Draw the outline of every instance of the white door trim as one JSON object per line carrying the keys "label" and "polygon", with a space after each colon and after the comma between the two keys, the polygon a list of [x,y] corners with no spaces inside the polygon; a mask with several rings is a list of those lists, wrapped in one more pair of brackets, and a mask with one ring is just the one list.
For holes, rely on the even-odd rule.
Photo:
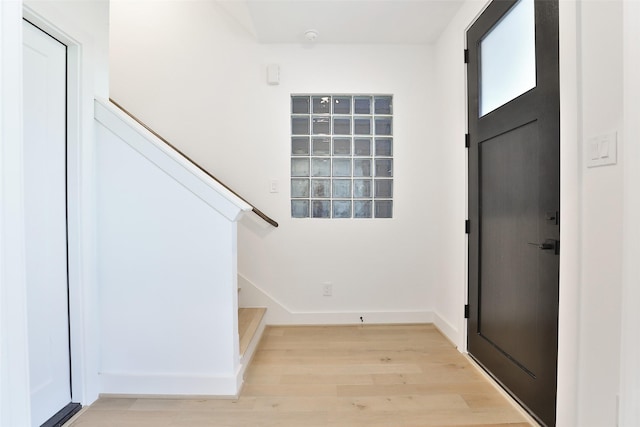
{"label": "white door trim", "polygon": [[98,344],[97,293],[95,265],[95,203],[94,198],[95,190],[93,97],[94,91],[92,74],[90,41],[83,40],[84,34],[76,34],[72,36],[68,30],[57,25],[41,16],[28,6],[23,5],[23,17],[67,46],[67,187],[68,211],[69,302],[71,353],[72,401],[88,405],[98,397]]}
{"label": "white door trim", "polygon": [[24,254],[25,244],[22,175],[22,6],[21,2],[1,1],[0,6],[0,91],[2,95],[0,99],[0,298],[0,400],[0,425],[30,425],[30,399],[27,336],[25,259]]}
{"label": "white door trim", "polygon": [[22,175],[22,18],[25,17],[69,46],[69,80],[75,83],[69,85],[69,192],[70,201],[69,221],[75,225],[69,231],[71,330],[73,367],[73,400],[87,405],[98,398],[99,336],[95,247],[95,187],[93,99],[95,95],[108,97],[108,65],[104,60],[102,40],[95,40],[73,21],[48,3],[37,3],[38,7],[51,14],[60,27],[43,18],[20,0],[0,1],[0,92],[0,201],[0,319],[0,396],[0,425],[22,426],[31,425],[30,412],[24,250],[24,223]]}
{"label": "white door trim", "polygon": [[23,21],[23,144],[25,203],[25,220],[27,299],[32,424],[39,425],[47,421],[71,401],[69,336],[68,295],[66,164],[66,46],[28,22]]}

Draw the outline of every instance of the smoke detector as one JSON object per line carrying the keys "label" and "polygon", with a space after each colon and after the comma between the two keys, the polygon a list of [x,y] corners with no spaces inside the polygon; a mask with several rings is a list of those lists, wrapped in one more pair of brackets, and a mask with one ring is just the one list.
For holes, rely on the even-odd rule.
{"label": "smoke detector", "polygon": [[304,36],[306,40],[310,42],[314,42],[317,40],[318,36],[319,35],[317,30],[311,29],[306,31],[305,30]]}

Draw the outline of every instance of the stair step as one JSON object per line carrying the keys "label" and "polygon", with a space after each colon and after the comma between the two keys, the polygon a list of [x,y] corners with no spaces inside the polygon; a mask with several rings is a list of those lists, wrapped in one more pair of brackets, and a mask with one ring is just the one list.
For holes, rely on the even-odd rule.
{"label": "stair step", "polygon": [[258,330],[263,317],[266,311],[266,308],[259,307],[261,308],[239,308],[238,313],[238,324],[240,355],[243,357],[254,336]]}

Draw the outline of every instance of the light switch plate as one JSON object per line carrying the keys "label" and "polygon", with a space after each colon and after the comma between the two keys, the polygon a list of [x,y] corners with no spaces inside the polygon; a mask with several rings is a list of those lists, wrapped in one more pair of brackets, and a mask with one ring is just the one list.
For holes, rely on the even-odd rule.
{"label": "light switch plate", "polygon": [[617,133],[616,131],[593,137],[588,139],[585,146],[586,160],[587,167],[591,168],[600,166],[613,165],[617,163]]}
{"label": "light switch plate", "polygon": [[279,191],[279,184],[278,180],[272,179],[269,182],[269,189],[270,193],[278,193]]}
{"label": "light switch plate", "polygon": [[280,81],[280,69],[278,64],[269,64],[267,67],[267,83],[270,85],[279,85]]}

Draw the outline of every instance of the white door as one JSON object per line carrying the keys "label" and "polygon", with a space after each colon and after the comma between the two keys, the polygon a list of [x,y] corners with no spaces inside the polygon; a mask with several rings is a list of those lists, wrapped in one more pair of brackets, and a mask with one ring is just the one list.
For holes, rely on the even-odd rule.
{"label": "white door", "polygon": [[67,262],[66,179],[66,47],[26,21],[23,23],[24,45],[23,73],[24,79],[24,141],[26,257],[30,379],[32,415],[32,426],[40,426],[71,402],[69,332]]}

